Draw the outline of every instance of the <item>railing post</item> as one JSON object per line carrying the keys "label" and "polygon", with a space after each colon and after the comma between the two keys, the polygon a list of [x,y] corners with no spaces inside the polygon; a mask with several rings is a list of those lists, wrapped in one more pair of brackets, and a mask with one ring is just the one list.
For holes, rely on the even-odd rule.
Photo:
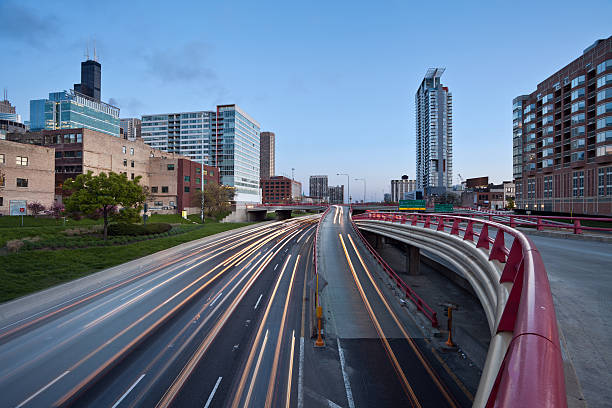
{"label": "railing post", "polygon": [[516,227],[516,223],[514,217],[512,216],[510,216],[510,226],[511,228],[515,228]]}
{"label": "railing post", "polygon": [[580,220],[575,220],[574,223],[574,234],[582,234],[583,231],[582,230]]}
{"label": "railing post", "polygon": [[542,222],[542,220],[539,216],[537,219],[537,228],[536,226],[537,231],[542,231],[544,228]]}

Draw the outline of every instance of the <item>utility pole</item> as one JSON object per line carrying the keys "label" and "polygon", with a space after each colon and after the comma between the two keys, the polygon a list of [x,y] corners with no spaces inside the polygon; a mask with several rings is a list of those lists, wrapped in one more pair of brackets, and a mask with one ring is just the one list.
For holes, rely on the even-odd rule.
{"label": "utility pole", "polygon": [[363,181],[364,185],[364,190],[363,201],[365,204],[366,200],[366,179],[364,178],[356,178],[353,180],[358,181]]}

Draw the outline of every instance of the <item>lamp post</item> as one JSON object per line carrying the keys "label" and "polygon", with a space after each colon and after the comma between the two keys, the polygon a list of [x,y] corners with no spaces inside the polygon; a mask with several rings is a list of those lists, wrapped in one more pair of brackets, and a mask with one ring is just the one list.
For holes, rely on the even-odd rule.
{"label": "lamp post", "polygon": [[205,222],[204,209],[204,170],[205,172],[204,166],[204,162],[205,158],[208,159],[208,156],[203,155],[203,148],[202,146],[201,165],[201,170],[200,174],[201,182],[201,192],[200,190],[201,196],[201,222],[203,223]]}
{"label": "lamp post", "polygon": [[358,181],[363,181],[364,185],[364,196],[363,201],[365,204],[366,200],[366,179],[364,178],[356,178],[353,180]]}
{"label": "lamp post", "polygon": [[347,191],[348,203],[350,206],[351,201],[350,190],[350,175],[346,173],[337,173],[337,175],[341,176],[339,175],[347,176]]}

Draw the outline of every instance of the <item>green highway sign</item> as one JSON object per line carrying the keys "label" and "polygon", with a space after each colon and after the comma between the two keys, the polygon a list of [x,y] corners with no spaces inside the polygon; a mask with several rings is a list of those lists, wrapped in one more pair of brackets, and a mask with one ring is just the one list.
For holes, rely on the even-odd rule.
{"label": "green highway sign", "polygon": [[399,203],[399,210],[412,211],[425,211],[426,209],[426,201],[424,200],[400,200]]}
{"label": "green highway sign", "polygon": [[451,204],[436,204],[434,210],[436,212],[453,212],[453,205]]}

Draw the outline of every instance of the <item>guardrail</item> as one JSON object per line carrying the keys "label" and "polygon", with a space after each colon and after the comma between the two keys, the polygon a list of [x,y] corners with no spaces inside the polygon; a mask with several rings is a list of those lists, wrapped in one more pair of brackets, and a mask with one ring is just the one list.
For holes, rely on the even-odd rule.
{"label": "guardrail", "polygon": [[[498,285],[512,285],[507,298],[498,299],[502,304],[501,312],[496,318],[495,335],[507,333],[511,336],[508,343],[500,342],[500,349],[491,351],[494,346],[492,342],[485,366],[498,367],[488,360],[504,353],[496,373],[489,373],[489,381],[495,374],[495,381],[484,391],[482,378],[475,402],[479,399],[485,407],[525,407],[529,406],[546,407],[567,407],[562,357],[554,306],[547,275],[541,256],[527,236],[515,229],[499,223],[483,219],[446,214],[395,213],[371,212],[354,216],[354,220],[368,220],[404,224],[411,227],[424,228],[453,240],[459,239],[474,244],[487,254],[489,261],[498,261],[502,267]],[[505,234],[513,238],[511,247],[507,249],[505,242]],[[489,227],[497,231],[494,238],[489,235]]]}
{"label": "guardrail", "polygon": [[[575,234],[581,234],[586,231],[612,232],[612,218],[594,217],[541,216],[535,215],[519,215],[511,213],[481,214],[477,213],[453,213],[453,215],[458,215],[472,218],[481,217],[485,217],[490,221],[495,221],[514,228],[519,227],[535,227],[539,232],[548,229],[566,230],[571,231]],[[597,227],[584,225],[585,222],[591,222],[608,223],[610,227]],[[570,222],[564,222],[569,220]]]}
{"label": "guardrail", "polygon": [[396,284],[399,289],[403,292],[405,296],[413,302],[419,311],[423,313],[427,319],[431,322],[433,328],[437,328],[439,325],[436,312],[421,298],[417,295],[415,291],[404,282],[396,273],[382,258],[374,249],[355,224],[351,216],[351,222],[354,230],[366,247],[376,260],[383,268],[389,276]]}

